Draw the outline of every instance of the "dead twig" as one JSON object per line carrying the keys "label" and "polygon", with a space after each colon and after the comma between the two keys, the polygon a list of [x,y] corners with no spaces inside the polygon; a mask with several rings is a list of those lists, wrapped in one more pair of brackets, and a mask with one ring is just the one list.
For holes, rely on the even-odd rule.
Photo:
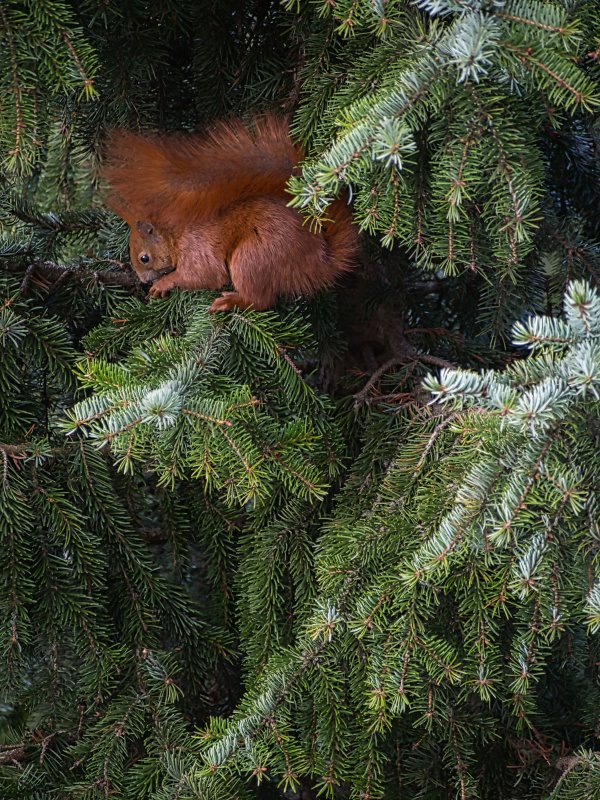
{"label": "dead twig", "polygon": [[[364,404],[367,400],[368,395],[370,391],[383,376],[387,372],[394,367],[417,362],[421,362],[442,368],[455,369],[455,365],[439,357],[427,354],[420,353],[411,348],[408,352],[400,356],[394,356],[381,365],[371,376],[363,388],[359,392],[354,395],[354,404],[355,408]],[[390,394],[385,396],[389,398]]]}

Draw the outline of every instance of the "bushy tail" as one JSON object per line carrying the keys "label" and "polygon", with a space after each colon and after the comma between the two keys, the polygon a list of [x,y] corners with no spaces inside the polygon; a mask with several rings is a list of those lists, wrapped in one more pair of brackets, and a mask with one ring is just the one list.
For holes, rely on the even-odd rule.
{"label": "bushy tail", "polygon": [[236,201],[258,196],[286,196],[286,184],[303,153],[292,142],[289,135],[289,121],[283,117],[265,116],[246,124],[238,120],[217,123],[202,134],[150,135],[120,130],[112,132],[108,140],[101,174],[109,186],[106,203],[129,223],[142,218],[173,228],[213,215]]}
{"label": "bushy tail", "polygon": [[357,266],[360,250],[358,227],[353,223],[351,210],[346,196],[342,195],[334,200],[327,210],[323,230],[324,235],[329,251],[331,260],[336,275],[344,273]]}

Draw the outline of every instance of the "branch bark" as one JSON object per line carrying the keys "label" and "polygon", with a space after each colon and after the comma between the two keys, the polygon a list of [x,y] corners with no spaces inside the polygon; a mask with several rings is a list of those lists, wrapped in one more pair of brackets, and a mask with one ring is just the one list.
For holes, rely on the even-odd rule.
{"label": "branch bark", "polygon": [[23,278],[21,286],[21,295],[27,295],[33,278],[37,275],[51,281],[54,285],[58,282],[62,283],[67,280],[90,281],[107,285],[116,285],[126,287],[133,287],[140,286],[139,280],[134,273],[108,270],[97,270],[89,269],[82,265],[62,265],[52,261],[45,260],[33,262],[27,267],[24,273],[21,265],[10,263],[4,265],[4,271],[15,274],[23,274]]}

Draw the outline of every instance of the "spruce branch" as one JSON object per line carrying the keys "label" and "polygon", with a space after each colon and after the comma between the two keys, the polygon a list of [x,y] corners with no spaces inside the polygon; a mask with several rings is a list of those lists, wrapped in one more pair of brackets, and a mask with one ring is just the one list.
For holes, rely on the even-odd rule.
{"label": "spruce branch", "polygon": [[35,276],[39,276],[48,280],[56,287],[58,281],[62,283],[68,280],[74,280],[80,282],[90,281],[105,285],[112,285],[126,287],[139,287],[139,280],[135,274],[110,270],[90,270],[85,264],[63,265],[52,261],[44,260],[30,263],[23,274],[23,267],[19,263],[5,262],[4,271],[10,274],[23,275],[21,286],[21,293],[24,297],[28,294],[31,283]]}

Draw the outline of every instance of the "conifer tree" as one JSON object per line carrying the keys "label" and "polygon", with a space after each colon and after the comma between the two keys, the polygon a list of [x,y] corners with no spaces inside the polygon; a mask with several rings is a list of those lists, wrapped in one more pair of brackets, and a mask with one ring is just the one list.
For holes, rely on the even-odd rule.
{"label": "conifer tree", "polygon": [[[276,797],[570,800],[599,794],[600,528],[600,293],[598,125],[600,13],[594,0],[252,0],[0,1],[0,553],[0,796],[8,798],[171,800]],[[293,135],[306,147],[302,172],[290,180],[290,202],[317,227],[334,197],[345,190],[365,239],[362,265],[333,292],[279,303],[276,309],[208,315],[212,292],[178,293],[150,302],[127,263],[127,227],[104,208],[96,170],[108,129],[194,130],[219,118],[267,109],[291,115]]]}

